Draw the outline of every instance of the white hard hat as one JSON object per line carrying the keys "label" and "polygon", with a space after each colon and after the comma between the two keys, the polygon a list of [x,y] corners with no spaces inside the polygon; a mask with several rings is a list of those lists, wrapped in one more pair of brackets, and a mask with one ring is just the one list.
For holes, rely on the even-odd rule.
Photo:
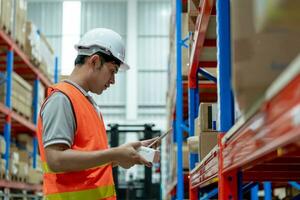
{"label": "white hard hat", "polygon": [[129,68],[128,64],[125,63],[125,47],[121,37],[119,34],[109,29],[103,28],[96,28],[91,30],[84,34],[80,41],[75,45],[75,49],[78,51],[78,55],[85,55],[90,56],[96,53],[97,52],[101,52],[105,54],[113,56],[121,62],[120,69],[124,70],[128,70]]}

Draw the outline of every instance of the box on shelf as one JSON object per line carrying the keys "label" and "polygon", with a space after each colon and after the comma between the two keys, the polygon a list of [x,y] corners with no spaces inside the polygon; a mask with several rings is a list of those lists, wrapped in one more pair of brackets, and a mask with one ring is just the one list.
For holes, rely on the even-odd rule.
{"label": "box on shelf", "polygon": [[[197,124],[198,122],[197,126],[200,126],[200,132],[215,131],[217,130],[217,120],[218,114],[217,107],[217,103],[200,103],[199,107],[199,111],[198,116],[200,119],[198,119]],[[195,125],[196,127],[196,124]]]}
{"label": "box on shelf", "polygon": [[[32,111],[32,90],[33,92],[32,86],[21,77],[13,71],[12,76],[12,94],[11,98],[12,102],[12,108],[14,109],[28,118],[31,119]],[[6,89],[6,84],[1,84],[0,87],[0,101],[4,103],[5,103]]]}
{"label": "box on shelf", "polygon": [[199,115],[194,121],[194,136],[199,136],[201,131],[200,125],[201,121],[201,119]]}
{"label": "box on shelf", "polygon": [[265,0],[263,1],[259,0],[255,0],[254,19],[257,23],[256,24],[256,31],[268,30],[272,31],[276,30],[278,31],[285,30],[296,31],[300,31],[300,11],[299,13],[300,7],[300,1],[290,0]]}
{"label": "box on shelf", "polygon": [[19,158],[19,160],[20,162],[29,163],[30,158],[29,153],[28,151],[22,150],[18,150]]}
{"label": "box on shelf", "polygon": [[299,32],[286,29],[275,29],[261,30],[257,31],[255,25],[259,22],[255,19],[254,14],[257,9],[254,4],[254,1],[243,0],[237,1],[231,0],[231,16],[232,50],[232,82],[234,93],[242,113],[245,114],[257,100],[263,97],[265,91],[269,86],[282,72],[299,53],[300,43]]}
{"label": "box on shelf", "polygon": [[42,171],[34,169],[30,167],[29,170],[29,172],[27,172],[31,175],[29,176],[28,177],[28,183],[33,184],[40,184],[42,183],[43,175]]}
{"label": "box on shelf", "polygon": [[[182,73],[185,77],[186,76],[188,75],[189,67],[189,52],[188,48],[186,48],[182,46]],[[183,13],[181,14],[182,18],[182,38],[184,38],[188,36],[189,34],[189,18],[187,13]]]}
{"label": "box on shelf", "polygon": [[191,136],[193,137],[188,137],[187,140],[188,147],[189,153],[198,153],[199,143],[199,136]]}
{"label": "box on shelf", "polygon": [[19,161],[20,158],[18,152],[18,150],[14,148],[11,148],[10,160],[9,169],[10,174],[14,176],[17,176],[19,169],[19,163],[20,159]]}
{"label": "box on shelf", "polygon": [[[183,165],[183,169],[189,169],[189,155],[187,143],[183,143],[182,148]],[[175,175],[176,175],[177,167],[177,144],[173,144],[172,149],[172,167],[173,165],[172,174]]]}
{"label": "box on shelf", "polygon": [[38,114],[39,112],[41,107],[45,99],[45,87],[41,84],[39,84],[39,88],[38,91],[39,89],[38,94]]}
{"label": "box on shelf", "polygon": [[25,52],[37,67],[39,67],[43,74],[44,73],[51,80],[53,80],[54,72],[54,52],[51,46],[45,37],[32,22],[27,22],[26,25]]}
{"label": "box on shelf", "polygon": [[41,61],[41,65],[44,65],[45,67],[45,75],[51,80],[53,80],[54,74],[54,51],[50,44],[49,43],[46,37],[41,33],[40,34],[40,42],[41,40],[40,47]]}
{"label": "box on shelf", "polygon": [[1,134],[0,137],[0,158],[2,153],[3,155],[5,153],[6,145],[5,139]]}
{"label": "box on shelf", "polygon": [[14,28],[15,28],[14,31],[15,36],[14,36],[18,44],[23,48],[25,47],[25,42],[26,28],[27,10],[27,1],[25,0],[16,0],[14,1],[15,7],[15,11]]}
{"label": "box on shelf", "polygon": [[19,163],[19,170],[17,176],[23,179],[28,179],[29,172],[29,168],[28,163],[21,161]]}
{"label": "box on shelf", "polygon": [[13,10],[13,0],[1,0],[0,3],[0,8],[1,6],[0,13],[0,28],[5,30],[6,33],[11,34],[13,33],[13,19],[14,15]]}
{"label": "box on shelf", "polygon": [[32,152],[33,151],[32,138],[29,134],[23,133],[18,133],[16,137],[17,139],[17,141],[20,147],[21,146],[23,148],[25,148],[28,152]]}
{"label": "box on shelf", "polygon": [[217,145],[218,141],[218,132],[201,132],[199,138],[199,161],[200,161]]}

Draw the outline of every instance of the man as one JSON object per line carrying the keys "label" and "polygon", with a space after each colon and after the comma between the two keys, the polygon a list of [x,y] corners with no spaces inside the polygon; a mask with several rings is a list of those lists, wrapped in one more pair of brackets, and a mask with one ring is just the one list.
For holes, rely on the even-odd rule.
{"label": "man", "polygon": [[75,67],[69,79],[52,86],[48,90],[48,96],[42,106],[39,117],[37,134],[39,146],[44,172],[44,194],[47,199],[80,200],[84,199],[89,200],[99,199],[110,200],[116,199],[114,184],[112,174],[112,165],[118,165],[124,168],[129,168],[136,164],[143,164],[151,168],[151,164],[144,159],[137,153],[137,149],[142,145],[146,146],[154,140],[140,141],[122,145],[116,148],[108,148],[106,132],[101,113],[97,105],[89,95],[88,91],[93,93],[100,94],[105,90],[115,83],[115,75],[119,69],[129,69],[128,65],[124,62],[125,50],[120,35],[108,29],[97,28],[86,33],[75,47],[78,52],[78,55],[75,61]]}

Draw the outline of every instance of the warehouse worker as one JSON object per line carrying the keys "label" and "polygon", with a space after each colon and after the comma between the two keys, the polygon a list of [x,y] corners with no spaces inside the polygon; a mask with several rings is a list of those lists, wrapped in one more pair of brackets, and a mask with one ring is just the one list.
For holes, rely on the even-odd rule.
{"label": "warehouse worker", "polygon": [[124,44],[122,43],[120,35],[108,29],[97,28],[86,33],[75,47],[78,52],[78,55],[75,61],[75,67],[69,79],[52,86],[48,90],[48,96],[42,106],[39,116],[37,134],[40,152],[44,170],[44,194],[47,200],[65,200],[96,200],[101,199],[108,200],[112,200],[116,199],[116,195],[112,173],[112,165],[118,165],[124,168],[129,168],[136,164],[143,164],[151,168],[151,164],[144,159],[136,151],[141,145],[146,146],[154,140],[141,141],[125,144],[115,148],[108,148],[106,132],[101,113],[97,105],[88,93],[88,91],[93,93],[100,94],[105,90],[115,83],[115,75],[119,69],[129,69],[128,65],[124,63],[125,51]]}

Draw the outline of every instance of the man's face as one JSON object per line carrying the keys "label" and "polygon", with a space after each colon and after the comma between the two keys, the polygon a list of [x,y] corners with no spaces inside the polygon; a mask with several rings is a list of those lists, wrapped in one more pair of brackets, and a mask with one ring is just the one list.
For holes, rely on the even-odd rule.
{"label": "man's face", "polygon": [[100,94],[105,90],[110,87],[110,85],[115,83],[115,75],[118,71],[119,66],[113,62],[105,62],[101,67],[101,60],[99,59],[92,68],[94,70],[93,71],[90,76],[91,83],[90,86],[90,91],[99,95]]}

